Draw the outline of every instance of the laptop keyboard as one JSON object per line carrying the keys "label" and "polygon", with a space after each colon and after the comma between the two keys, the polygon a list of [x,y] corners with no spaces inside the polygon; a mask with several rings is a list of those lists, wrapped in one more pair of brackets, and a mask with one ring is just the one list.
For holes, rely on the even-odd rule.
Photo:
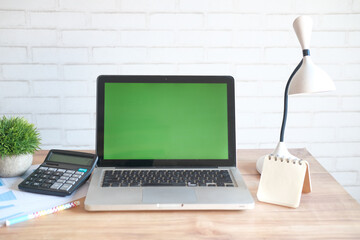
{"label": "laptop keyboard", "polygon": [[102,187],[136,187],[159,186],[170,186],[193,187],[234,187],[234,184],[231,178],[228,170],[105,170],[102,185]]}

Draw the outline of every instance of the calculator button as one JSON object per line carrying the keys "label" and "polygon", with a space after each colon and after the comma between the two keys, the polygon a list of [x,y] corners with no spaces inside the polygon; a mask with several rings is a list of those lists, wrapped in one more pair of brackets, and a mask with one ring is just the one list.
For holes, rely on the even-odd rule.
{"label": "calculator button", "polygon": [[74,178],[80,178],[81,176],[82,175],[75,174],[71,176]]}
{"label": "calculator button", "polygon": [[54,180],[60,179],[59,178],[59,176],[50,176],[49,179]]}
{"label": "calculator button", "polygon": [[83,172],[77,171],[75,174],[83,175],[85,173]]}
{"label": "calculator button", "polygon": [[69,177],[73,174],[68,173],[64,173],[62,176],[67,177]]}
{"label": "calculator button", "polygon": [[47,167],[39,167],[40,170],[47,170],[49,168]]}
{"label": "calculator button", "polygon": [[50,175],[54,172],[52,171],[50,171],[48,170],[43,173],[45,174]]}
{"label": "calculator button", "polygon": [[58,169],[54,168],[48,168],[48,171],[56,171]]}
{"label": "calculator button", "polygon": [[65,184],[74,184],[76,182],[74,181],[69,180],[65,182],[67,183]]}
{"label": "calculator button", "polygon": [[54,189],[59,189],[59,187],[63,184],[61,183],[55,183],[49,188]]}
{"label": "calculator button", "polygon": [[36,187],[40,186],[40,183],[36,182],[32,183],[31,185]]}
{"label": "calculator button", "polygon": [[36,179],[35,177],[30,177],[28,180],[32,181]]}
{"label": "calculator button", "polygon": [[69,181],[75,181],[75,182],[79,179],[75,177],[71,177],[70,179],[69,177]]}
{"label": "calculator button", "polygon": [[69,173],[74,174],[76,172],[72,170],[67,170],[66,173]]}
{"label": "calculator button", "polygon": [[61,190],[65,190],[65,191],[69,190],[72,186],[72,184],[65,184],[59,189]]}
{"label": "calculator button", "polygon": [[45,174],[41,176],[43,177],[41,178],[47,178],[51,175]]}
{"label": "calculator button", "polygon": [[64,174],[60,172],[56,172],[52,175],[55,176],[62,176]]}
{"label": "calculator button", "polygon": [[45,179],[41,178],[39,178],[34,181],[37,182],[41,183],[45,181]]}
{"label": "calculator button", "polygon": [[59,183],[63,183],[67,180],[63,179],[59,179],[55,182]]}
{"label": "calculator button", "polygon": [[63,173],[67,171],[64,169],[59,169],[56,171],[60,172],[64,172]]}
{"label": "calculator button", "polygon": [[27,181],[23,184],[28,185],[32,182],[31,181]]}
{"label": "calculator button", "polygon": [[37,177],[41,174],[35,173],[31,175],[34,177]]}
{"label": "calculator button", "polygon": [[40,185],[42,186],[40,187],[49,188],[51,185],[52,184],[44,183]]}
{"label": "calculator button", "polygon": [[62,179],[66,180],[70,177],[66,176],[61,176],[60,179]]}
{"label": "calculator button", "polygon": [[48,179],[43,182],[45,183],[51,184],[55,183],[55,180],[52,180]]}

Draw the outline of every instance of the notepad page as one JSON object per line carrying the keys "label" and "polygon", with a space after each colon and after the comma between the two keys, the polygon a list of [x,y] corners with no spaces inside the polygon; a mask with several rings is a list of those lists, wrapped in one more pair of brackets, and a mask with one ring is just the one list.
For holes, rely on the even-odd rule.
{"label": "notepad page", "polygon": [[300,161],[286,160],[278,159],[274,157],[268,157],[270,158],[265,158],[257,196],[260,201],[291,207],[295,208],[299,206],[307,165],[304,161]]}

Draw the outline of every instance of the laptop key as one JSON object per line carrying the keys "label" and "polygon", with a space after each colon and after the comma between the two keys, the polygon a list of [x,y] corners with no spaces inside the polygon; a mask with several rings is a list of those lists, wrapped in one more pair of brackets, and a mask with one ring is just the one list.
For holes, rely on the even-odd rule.
{"label": "laptop key", "polygon": [[206,186],[211,187],[216,187],[217,186],[216,183],[207,183]]}

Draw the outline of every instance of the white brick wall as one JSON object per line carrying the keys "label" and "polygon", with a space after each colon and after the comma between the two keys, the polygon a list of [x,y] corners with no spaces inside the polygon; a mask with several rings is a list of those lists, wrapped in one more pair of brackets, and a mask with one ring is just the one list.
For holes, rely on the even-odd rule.
{"label": "white brick wall", "polygon": [[331,75],[337,87],[336,92],[315,95],[290,97],[288,123],[285,137],[288,147],[306,147],[356,199],[360,199],[360,0],[354,0],[199,0],[26,0],[0,0],[0,114],[22,116],[35,123],[41,132],[43,148],[93,149],[95,140],[95,78],[101,74],[221,74],[232,75],[236,78],[237,144],[238,148],[273,148],[278,140],[282,116],[283,92],[288,77],[301,58],[301,49],[292,28],[292,22],[298,15],[307,14],[314,19],[314,29],[311,42],[313,60]]}

